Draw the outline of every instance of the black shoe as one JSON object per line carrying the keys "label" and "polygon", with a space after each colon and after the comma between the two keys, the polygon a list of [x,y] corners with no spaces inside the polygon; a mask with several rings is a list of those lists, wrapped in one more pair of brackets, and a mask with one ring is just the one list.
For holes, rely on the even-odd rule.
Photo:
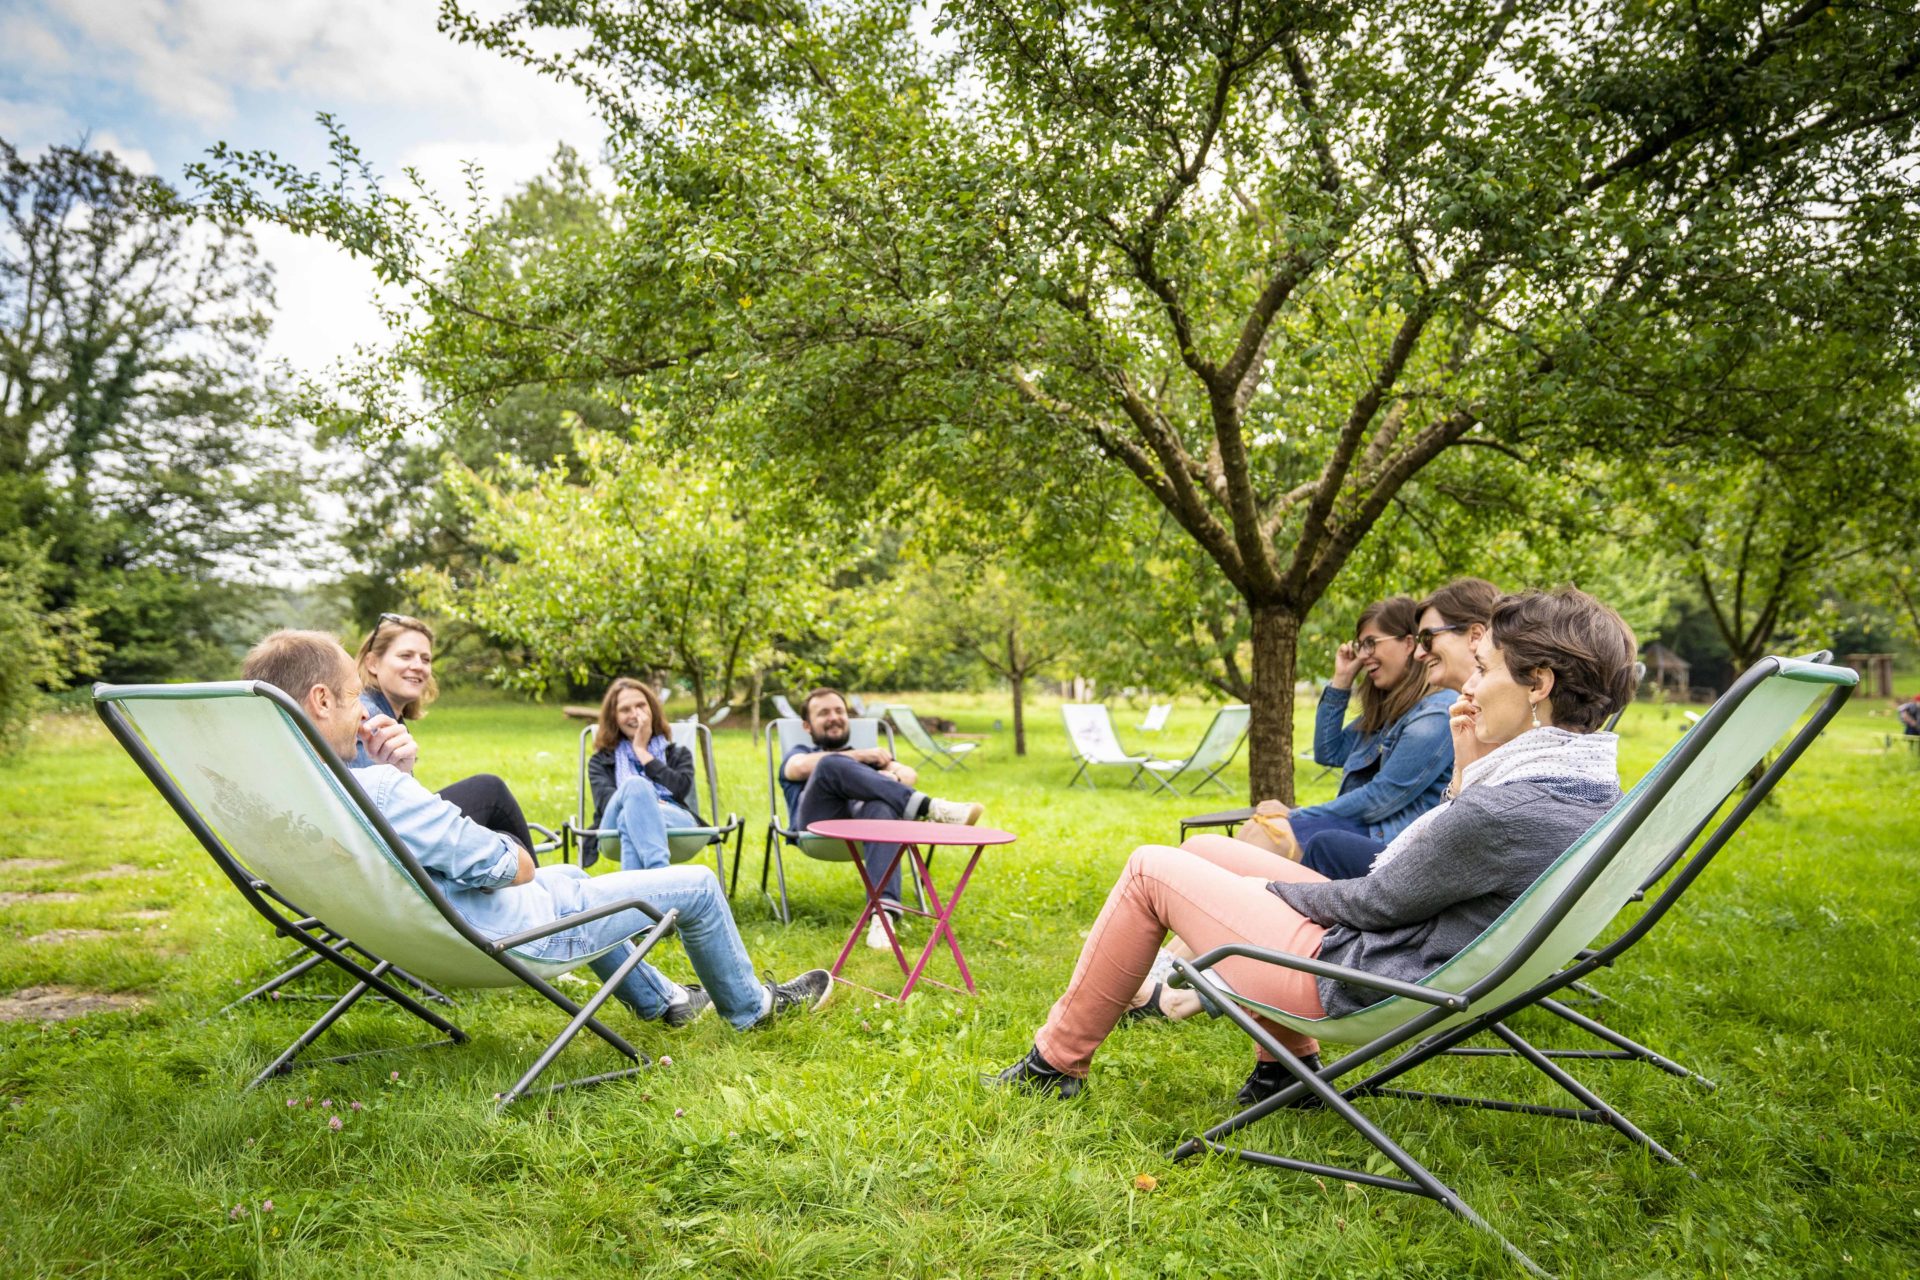
{"label": "black shoe", "polygon": [[[1262,1060],[1258,1062],[1235,1097],[1242,1106],[1250,1106],[1266,1099],[1298,1082],[1296,1077],[1279,1062]],[[1290,1107],[1306,1109],[1322,1106],[1321,1100],[1310,1092],[1286,1105]],[[1318,1073],[1322,1066],[1319,1055],[1305,1055],[1301,1060],[1309,1071]]]}
{"label": "black shoe", "polygon": [[752,1025],[756,1027],[763,1026],[787,1011],[798,1008],[815,1011],[826,1003],[833,991],[833,980],[826,969],[811,969],[784,983],[767,985],[772,997],[768,1011]]}
{"label": "black shoe", "polygon": [[676,1029],[684,1027],[699,1019],[712,1005],[711,998],[700,984],[685,984],[683,988],[687,994],[687,999],[669,1005],[662,1019],[666,1026]]}
{"label": "black shoe", "polygon": [[1064,1100],[1077,1096],[1085,1083],[1082,1079],[1070,1076],[1052,1067],[1041,1055],[1036,1046],[1020,1060],[996,1075],[984,1077],[984,1083],[995,1086],[1016,1086],[1036,1093],[1052,1093]]}
{"label": "black shoe", "polygon": [[1121,1019],[1125,1022],[1133,1022],[1151,1019],[1166,1019],[1168,1016],[1160,1004],[1164,986],[1162,982],[1155,982],[1147,1000],[1142,1003],[1127,1010]]}

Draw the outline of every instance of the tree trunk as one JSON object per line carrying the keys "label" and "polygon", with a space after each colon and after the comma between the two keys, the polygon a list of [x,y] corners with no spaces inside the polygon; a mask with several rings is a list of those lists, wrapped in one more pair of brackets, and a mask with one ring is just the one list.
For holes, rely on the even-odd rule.
{"label": "tree trunk", "polygon": [[761,707],[763,692],[763,672],[756,666],[752,671],[750,683],[750,741],[758,743],[761,727]]}
{"label": "tree trunk", "polygon": [[1295,670],[1300,619],[1290,607],[1274,604],[1252,605],[1252,691],[1249,747],[1251,803],[1274,798],[1290,805],[1294,802],[1293,735]]}
{"label": "tree trunk", "polygon": [[1009,628],[1007,635],[1008,657],[1008,668],[1012,700],[1012,716],[1016,756],[1023,756],[1027,753],[1024,724],[1024,690],[1026,674],[1019,650],[1017,625]]}

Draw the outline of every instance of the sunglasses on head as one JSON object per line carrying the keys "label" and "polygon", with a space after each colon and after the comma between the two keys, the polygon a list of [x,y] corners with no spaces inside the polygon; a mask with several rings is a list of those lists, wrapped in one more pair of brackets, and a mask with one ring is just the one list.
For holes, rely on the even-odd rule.
{"label": "sunglasses on head", "polygon": [[1451,624],[1443,626],[1430,628],[1423,628],[1416,633],[1415,638],[1418,647],[1431,651],[1434,637],[1446,633],[1464,630],[1469,624]]}
{"label": "sunglasses on head", "polygon": [[432,640],[434,634],[425,624],[416,618],[391,612],[384,612],[378,615],[376,631],[390,623],[405,630],[418,631]]}

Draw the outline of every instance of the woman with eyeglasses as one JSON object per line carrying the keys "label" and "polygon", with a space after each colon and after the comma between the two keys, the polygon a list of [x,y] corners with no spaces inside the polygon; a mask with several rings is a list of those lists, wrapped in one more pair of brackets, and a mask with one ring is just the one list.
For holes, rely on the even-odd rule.
{"label": "woman with eyeglasses", "polygon": [[[1339,792],[1330,802],[1290,810],[1278,801],[1263,801],[1236,838],[1305,863],[1333,879],[1365,873],[1365,864],[1354,867],[1320,852],[1322,837],[1356,837],[1380,846],[1441,800],[1453,762],[1447,715],[1457,695],[1454,689],[1430,689],[1427,666],[1413,657],[1420,609],[1410,597],[1396,596],[1373,603],[1361,614],[1353,642],[1339,646],[1332,677],[1318,704],[1313,752],[1316,763],[1343,768]],[[1359,713],[1350,723],[1345,718],[1358,684]],[[1328,849],[1347,848],[1335,839]]]}
{"label": "woman with eyeglasses", "polygon": [[[379,742],[386,728],[422,718],[439,693],[432,669],[434,636],[428,624],[418,618],[395,613],[383,613],[358,650],[356,661],[363,688],[360,700],[365,712],[363,736]],[[515,841],[531,852],[535,843],[520,805],[503,780],[492,774],[476,774],[439,789],[438,795],[461,810],[471,820]],[[351,767],[362,768],[374,763],[391,763],[411,774],[414,758],[375,760],[363,739]]]}
{"label": "woman with eyeglasses", "polygon": [[[1414,664],[1425,669],[1429,688],[1460,693],[1474,670],[1474,649],[1486,635],[1492,612],[1502,593],[1492,584],[1479,578],[1463,578],[1447,584],[1418,603],[1412,655]],[[1330,879],[1344,879],[1367,874],[1388,839],[1366,832],[1328,828],[1312,834],[1301,845],[1301,862]],[[1470,753],[1467,760],[1455,758],[1453,764],[1458,768],[1479,753],[1471,741],[1463,748]]]}

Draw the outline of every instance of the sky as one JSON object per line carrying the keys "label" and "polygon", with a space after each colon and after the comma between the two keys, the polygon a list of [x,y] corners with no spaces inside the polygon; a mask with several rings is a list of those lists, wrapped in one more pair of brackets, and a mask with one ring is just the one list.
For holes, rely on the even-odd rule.
{"label": "sky", "polygon": [[[80,143],[115,152],[130,167],[184,185],[183,169],[219,140],[239,149],[266,149],[304,168],[319,169],[326,160],[326,137],[315,116],[331,112],[380,175],[398,184],[407,165],[419,168],[433,187],[452,196],[462,191],[461,165],[478,161],[496,198],[541,172],[562,141],[593,157],[603,133],[578,91],[552,83],[487,51],[457,44],[436,30],[436,0],[0,0],[0,135],[29,156],[51,145]],[[385,334],[372,303],[375,281],[367,268],[327,244],[269,227],[255,227],[256,241],[275,269],[278,311],[267,353],[316,374],[359,344],[379,343]]]}

